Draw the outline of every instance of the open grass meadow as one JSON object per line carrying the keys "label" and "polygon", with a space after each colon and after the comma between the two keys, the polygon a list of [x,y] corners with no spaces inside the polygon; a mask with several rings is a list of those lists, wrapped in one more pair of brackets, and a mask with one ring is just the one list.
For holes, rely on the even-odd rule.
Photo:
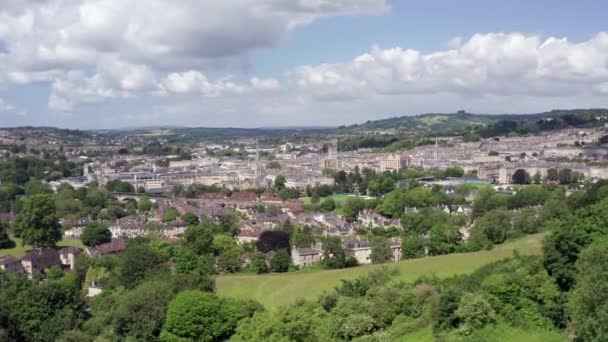
{"label": "open grass meadow", "polygon": [[486,264],[511,256],[515,250],[524,255],[541,254],[541,243],[544,233],[526,236],[497,246],[493,249],[469,253],[461,253],[415,259],[380,265],[368,265],[345,269],[333,270],[304,270],[290,273],[258,275],[229,275],[217,277],[216,282],[218,295],[230,297],[255,299],[271,310],[279,306],[291,303],[300,298],[311,299],[339,284],[341,279],[351,279],[367,273],[374,269],[385,266],[397,269],[399,273],[395,280],[412,281],[423,275],[445,277],[469,273]]}
{"label": "open grass meadow", "polygon": [[[21,243],[22,243],[21,239],[11,236],[10,238],[16,243],[15,247],[7,249],[0,249],[0,256],[11,255],[15,257],[20,258],[25,255],[33,247],[29,246],[22,246]],[[60,248],[71,246],[75,246],[81,248],[85,248],[80,239],[65,239],[60,241],[57,245]]]}

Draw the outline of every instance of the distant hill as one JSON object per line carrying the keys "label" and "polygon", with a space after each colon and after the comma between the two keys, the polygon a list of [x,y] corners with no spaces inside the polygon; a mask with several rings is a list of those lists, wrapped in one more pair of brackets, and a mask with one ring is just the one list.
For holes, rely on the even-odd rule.
{"label": "distant hill", "polygon": [[575,109],[573,110],[554,110],[547,112],[531,114],[475,114],[462,111],[454,113],[430,113],[411,116],[403,116],[371,121],[360,124],[339,127],[340,131],[362,132],[376,130],[396,130],[400,132],[411,132],[444,133],[449,132],[460,133],[473,130],[483,132],[484,128],[488,129],[494,126],[516,126],[518,130],[534,131],[563,128],[568,126],[577,127],[585,127],[602,125],[608,120],[608,109]]}

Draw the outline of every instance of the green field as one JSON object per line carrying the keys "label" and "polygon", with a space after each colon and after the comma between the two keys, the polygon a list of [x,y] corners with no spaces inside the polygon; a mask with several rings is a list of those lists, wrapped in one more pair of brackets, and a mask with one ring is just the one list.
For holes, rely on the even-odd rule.
{"label": "green field", "polygon": [[498,246],[490,251],[482,251],[470,253],[462,253],[407,260],[389,264],[379,265],[369,265],[346,269],[332,270],[304,271],[281,274],[253,275],[230,275],[217,277],[216,283],[218,295],[231,297],[255,299],[269,309],[294,302],[298,298],[314,299],[325,290],[328,290],[339,284],[341,279],[351,279],[367,273],[372,270],[387,265],[400,271],[397,280],[412,281],[423,275],[435,275],[441,277],[447,277],[459,274],[469,273],[486,264],[512,255],[514,250],[518,250],[522,254],[539,254],[541,250],[541,243],[544,233],[524,237]]}
{"label": "green field", "polygon": [[[22,239],[11,236],[11,240],[13,240],[16,244],[15,248],[7,249],[0,249],[0,256],[11,255],[19,258],[25,255],[33,247],[29,246],[21,246]],[[81,248],[85,248],[80,239],[64,239],[58,243],[58,247],[61,248],[71,246],[75,246]]]}

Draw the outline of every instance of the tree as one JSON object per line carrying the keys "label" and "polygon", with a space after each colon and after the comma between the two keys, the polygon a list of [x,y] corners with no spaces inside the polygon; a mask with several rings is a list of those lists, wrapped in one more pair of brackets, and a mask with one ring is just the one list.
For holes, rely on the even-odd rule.
{"label": "tree", "polygon": [[256,251],[252,254],[251,259],[250,267],[255,273],[260,274],[267,273],[269,271],[264,254],[260,252]]}
{"label": "tree", "polygon": [[315,243],[315,239],[312,232],[312,228],[309,226],[302,227],[304,228],[295,227],[291,236],[291,246],[299,248],[310,247]]}
{"label": "tree", "polygon": [[515,184],[528,184],[530,180],[529,174],[523,169],[518,169],[513,173],[512,178],[512,182]]}
{"label": "tree", "polygon": [[460,167],[448,167],[443,172],[445,177],[463,177],[464,175],[464,170]]}
{"label": "tree", "polygon": [[482,231],[489,241],[496,244],[502,243],[506,240],[511,229],[511,216],[509,212],[503,209],[498,209],[490,211],[476,221],[473,229],[476,230]]}
{"label": "tree", "polygon": [[564,168],[564,169],[559,170],[558,177],[560,184],[569,184],[573,182],[573,174],[572,170],[568,168]]}
{"label": "tree", "polygon": [[7,234],[9,227],[9,223],[4,221],[0,221],[0,249],[9,248],[10,248],[14,247],[15,243],[11,240],[10,239],[8,233]]}
{"label": "tree", "polygon": [[579,260],[577,264],[578,276],[577,282],[573,290],[570,294],[567,309],[571,319],[572,325],[578,338],[587,341],[603,341],[608,340],[608,316],[605,314],[608,307],[608,239],[604,238],[593,243],[581,252]]}
{"label": "tree", "polygon": [[352,221],[357,220],[358,215],[361,210],[365,209],[366,205],[365,200],[359,197],[348,197],[344,202],[341,209],[344,216],[347,220]]}
{"label": "tree", "polygon": [[267,164],[267,168],[270,169],[274,169],[276,170],[281,169],[281,164],[277,161],[271,161]]}
{"label": "tree", "polygon": [[90,247],[109,242],[112,240],[112,235],[110,231],[107,227],[96,221],[88,223],[81,235],[81,239],[84,245]]}
{"label": "tree", "polygon": [[41,182],[41,181],[36,179],[32,179],[25,184],[25,195],[28,197],[39,194],[49,194],[53,192],[53,191],[50,186],[46,183]]}
{"label": "tree", "polygon": [[276,272],[287,272],[291,264],[291,258],[288,251],[285,249],[279,249],[276,253],[272,259],[270,263],[270,267],[271,271]]}
{"label": "tree", "polygon": [[409,233],[404,237],[402,239],[402,259],[408,259],[421,257],[425,255],[425,252],[423,240],[418,234],[414,233]]}
{"label": "tree", "polygon": [[553,168],[551,168],[547,170],[547,179],[550,181],[556,181],[559,179],[558,174],[558,173],[557,169]]}
{"label": "tree", "polygon": [[142,238],[137,238],[129,241],[124,251],[120,256],[121,264],[119,271],[119,276],[121,284],[128,288],[134,287],[137,285],[144,279],[152,274],[162,270],[162,257],[149,245],[147,240]]}
{"label": "tree", "polygon": [[282,231],[265,231],[260,234],[258,241],[256,242],[256,246],[259,251],[263,253],[266,253],[270,251],[278,251],[279,249],[283,249],[287,250],[290,249],[290,238],[289,233]]}
{"label": "tree", "polygon": [[371,251],[370,258],[372,262],[376,264],[385,262],[393,260],[393,255],[389,240],[384,237],[374,237],[371,241]]}
{"label": "tree", "polygon": [[15,231],[19,233],[23,239],[22,242],[23,245],[31,245],[35,247],[47,247],[54,246],[62,237],[61,227],[56,216],[54,199],[51,195],[41,194],[37,194],[26,200],[23,208],[21,212],[17,217],[15,221]]}
{"label": "tree", "polygon": [[335,201],[331,198],[327,197],[329,198],[325,198],[321,201],[319,206],[322,210],[327,211],[329,212],[334,210],[336,206],[336,205]]}
{"label": "tree", "polygon": [[234,330],[238,319],[231,307],[225,300],[219,298],[212,294],[199,291],[190,290],[179,293],[170,303],[168,308],[163,330],[160,336],[161,341],[173,342],[176,341],[214,341],[223,340],[230,336]]}
{"label": "tree", "polygon": [[462,297],[458,308],[456,314],[460,319],[462,323],[460,329],[464,335],[470,335],[473,331],[481,328],[487,324],[492,323],[496,320],[496,313],[488,301],[479,293],[465,293]]}
{"label": "tree", "polygon": [[143,197],[142,195],[137,203],[137,205],[138,209],[143,212],[148,212],[153,208],[153,204],[149,196],[145,195]]}
{"label": "tree", "polygon": [[185,212],[181,217],[182,221],[189,225],[196,225],[200,223],[200,221],[197,215],[191,212]]}
{"label": "tree", "polygon": [[311,196],[310,200],[312,204],[318,204],[320,201],[320,197],[318,193],[317,192],[313,192]]}
{"label": "tree", "polygon": [[274,182],[274,186],[275,190],[279,191],[285,188],[286,180],[285,176],[281,175],[279,175],[275,178]]}
{"label": "tree", "polygon": [[162,218],[163,222],[169,222],[174,221],[179,217],[179,213],[177,209],[174,207],[170,207],[165,210],[165,211]]}
{"label": "tree", "polygon": [[541,184],[542,180],[542,177],[540,172],[538,171],[534,174],[533,179],[534,184]]}
{"label": "tree", "polygon": [[185,231],[183,236],[182,241],[183,246],[190,249],[198,255],[201,255],[213,253],[213,240],[214,242],[213,232],[205,222],[194,226],[189,226]]}
{"label": "tree", "polygon": [[109,191],[114,192],[127,193],[131,193],[135,192],[133,185],[127,182],[119,180],[111,180],[106,183],[106,187]]}

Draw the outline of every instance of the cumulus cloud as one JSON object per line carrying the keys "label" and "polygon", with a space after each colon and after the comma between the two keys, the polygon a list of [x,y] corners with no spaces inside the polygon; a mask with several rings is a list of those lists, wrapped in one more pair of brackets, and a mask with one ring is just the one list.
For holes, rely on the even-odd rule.
{"label": "cumulus cloud", "polygon": [[415,50],[398,47],[386,49],[375,47],[368,53],[358,56],[350,62],[298,67],[287,73],[291,83],[297,85],[300,90],[308,92],[315,98],[337,100],[376,94],[386,95],[448,92],[483,95],[488,94],[505,96],[519,94],[553,96],[605,89],[601,86],[608,80],[608,33],[601,32],[588,41],[573,43],[564,38],[560,39],[554,38],[542,39],[538,36],[519,33],[500,33],[476,34],[463,43],[459,40],[451,42],[451,49],[424,54]]}
{"label": "cumulus cloud", "polygon": [[220,80],[213,82],[208,79],[201,71],[190,70],[185,72],[180,72],[170,73],[159,85],[161,92],[165,93],[169,92],[178,93],[199,93],[205,96],[214,97],[227,93],[241,93],[245,90],[243,87],[229,80]]}
{"label": "cumulus cloud", "polygon": [[87,65],[95,62],[99,56],[109,53],[117,55],[120,59],[131,63],[152,65],[158,67],[197,68],[211,61],[242,56],[257,48],[274,46],[281,41],[290,30],[299,25],[309,23],[320,17],[357,14],[378,13],[387,9],[386,0],[303,0],[295,1],[273,0],[236,0],[232,1],[196,0],[171,1],[167,0],[42,0],[38,1],[12,0],[0,10],[0,40],[4,41],[16,66],[28,69],[46,69],[76,65]]}
{"label": "cumulus cloud", "polygon": [[250,79],[250,83],[253,88],[257,90],[268,91],[278,90],[280,87],[280,83],[278,80],[270,78],[271,79],[263,79],[255,77]]}
{"label": "cumulus cloud", "polygon": [[15,107],[11,105],[1,98],[0,99],[0,112],[7,112],[12,111],[16,108]]}
{"label": "cumulus cloud", "polygon": [[[238,63],[240,66],[253,50],[278,45],[294,27],[309,24],[320,17],[382,13],[388,9],[387,0],[237,0],[231,1],[197,0],[4,0],[0,11],[0,86],[38,82],[50,82],[52,90],[48,105],[54,110],[72,110],[76,105],[136,95],[138,91],[177,92],[199,92],[207,96],[217,96],[224,93],[241,92],[244,87],[228,80],[209,81],[201,70]],[[278,87],[278,81],[257,79],[250,84],[255,90],[270,90]]]}

